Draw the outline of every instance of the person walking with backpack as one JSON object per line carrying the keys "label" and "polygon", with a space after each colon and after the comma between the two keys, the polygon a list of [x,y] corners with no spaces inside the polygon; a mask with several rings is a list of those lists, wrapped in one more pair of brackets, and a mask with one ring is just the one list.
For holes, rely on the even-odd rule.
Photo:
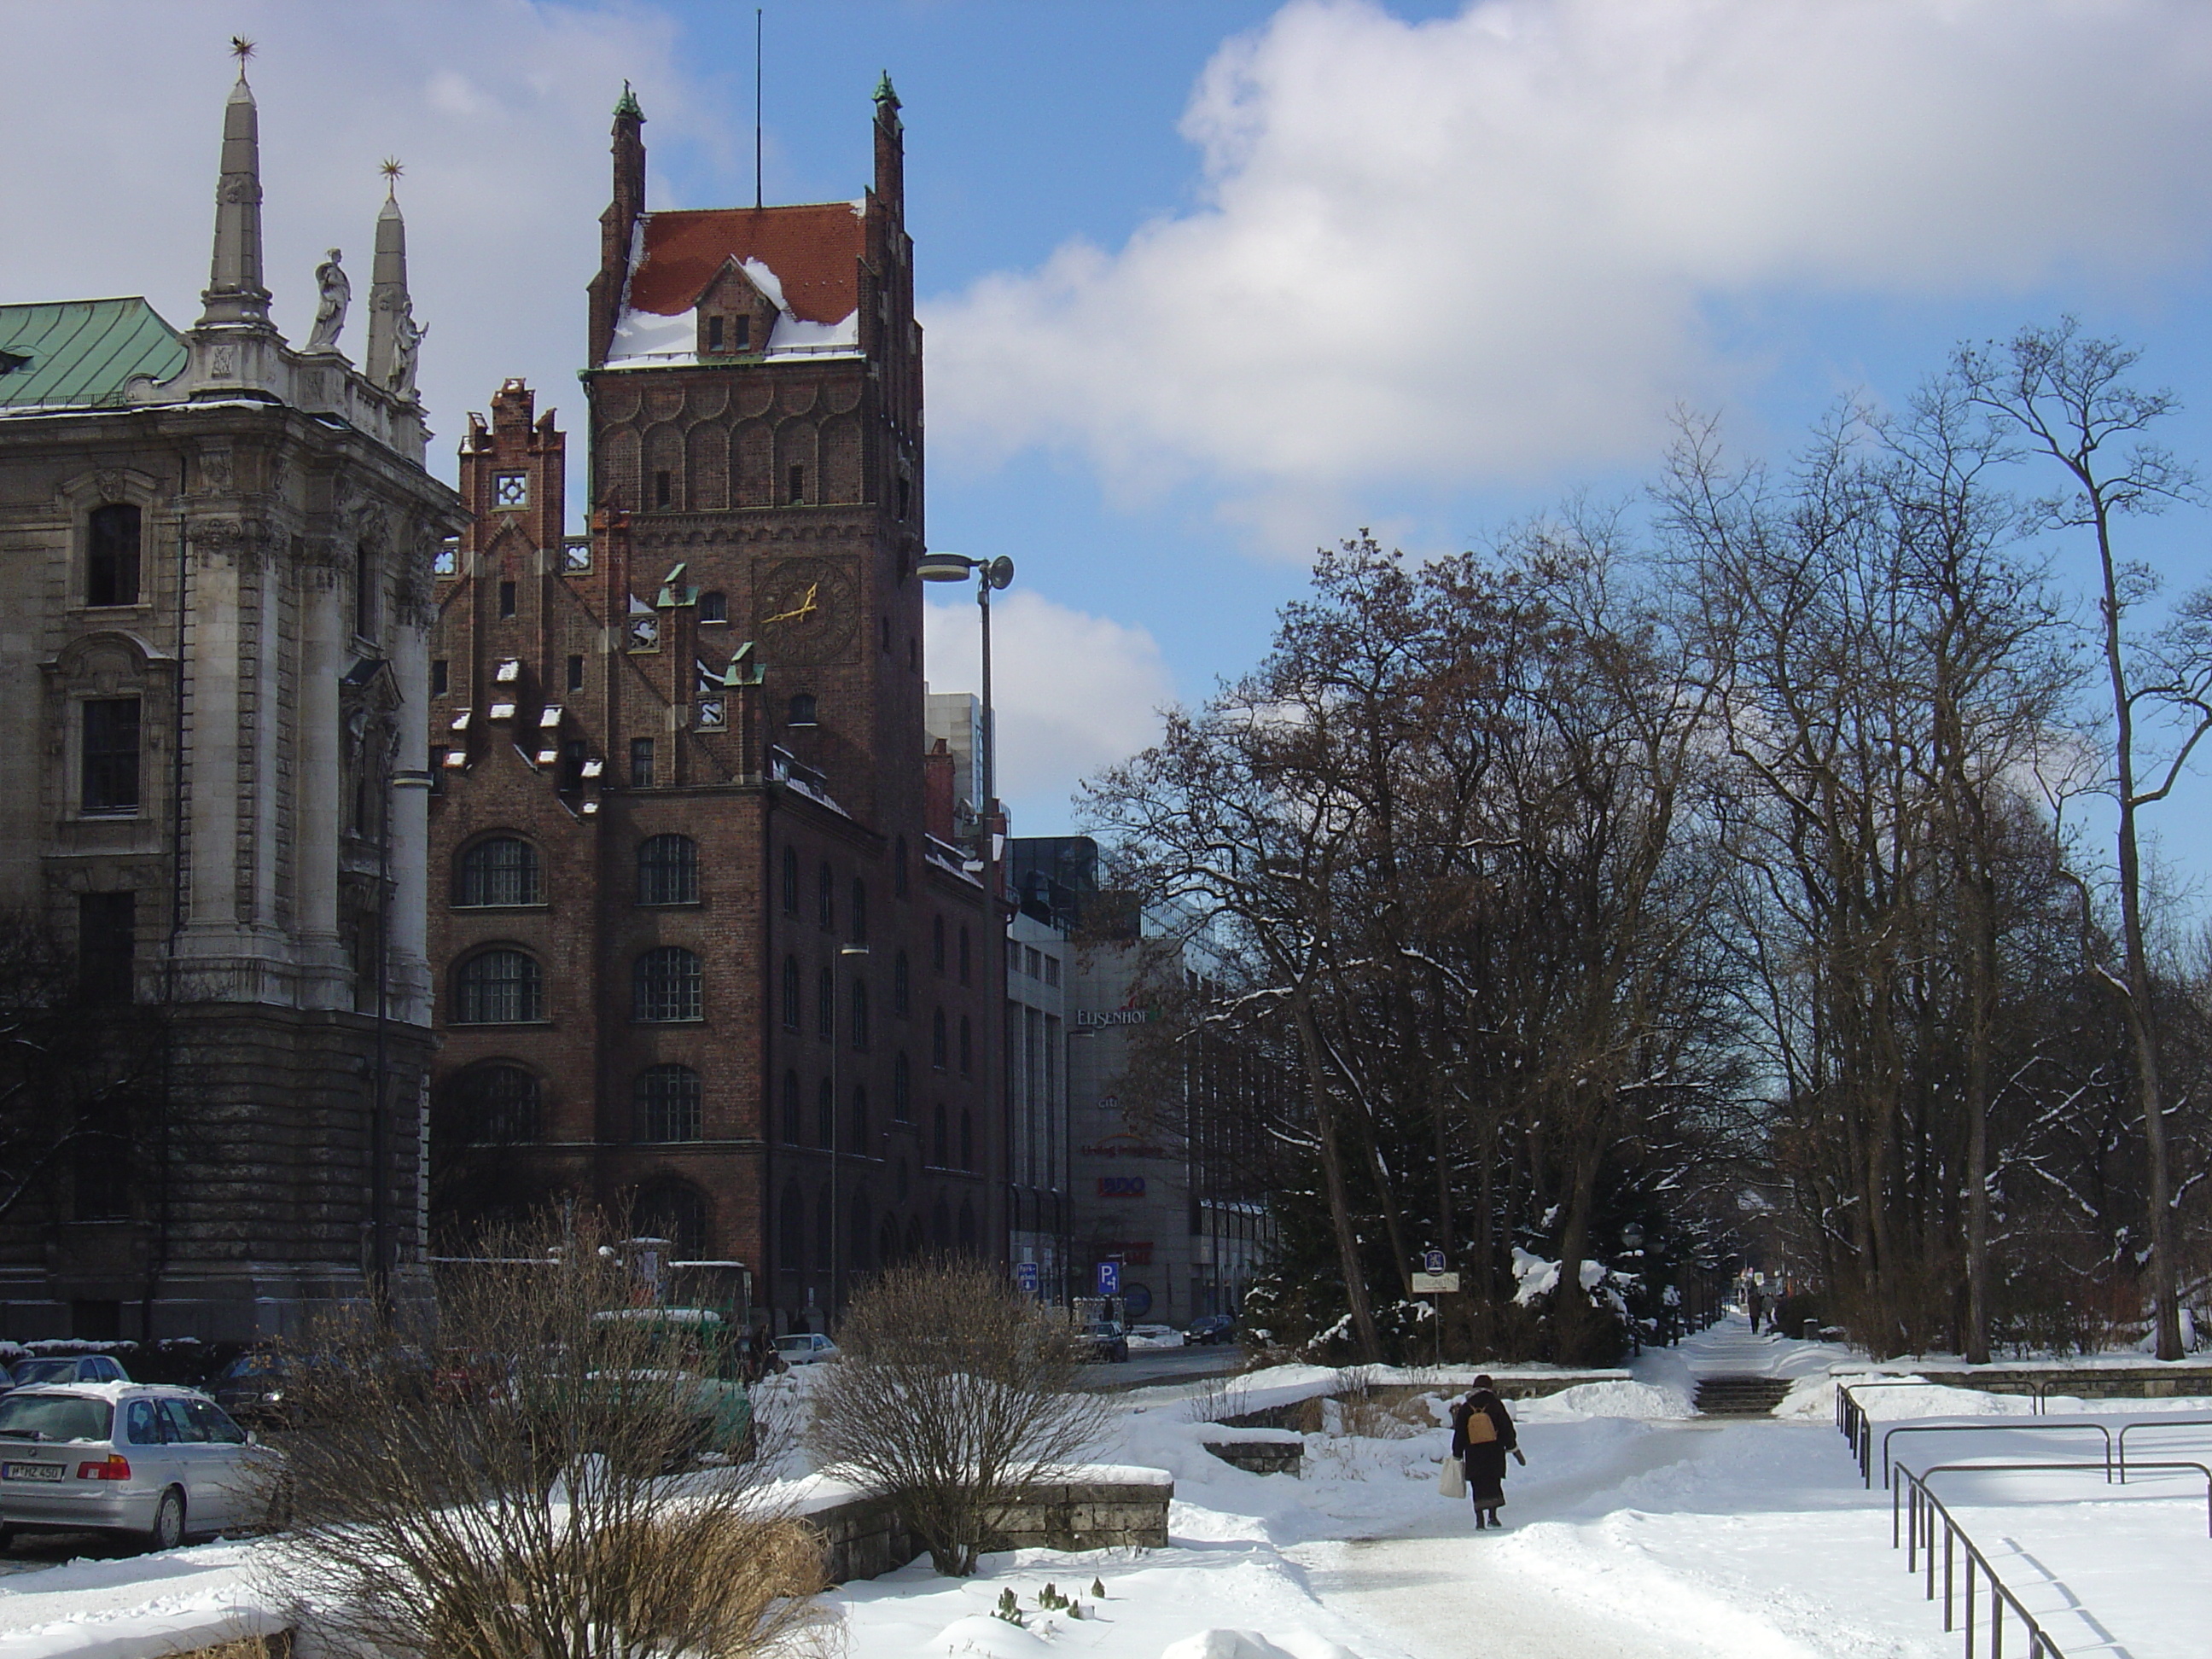
{"label": "person walking with backpack", "polygon": [[1476,1529],[1503,1527],[1498,1513],[1504,1502],[1503,1485],[1509,1453],[1525,1467],[1526,1456],[1519,1450],[1515,1425],[1487,1374],[1476,1376],[1471,1393],[1451,1407],[1453,1455],[1461,1459],[1475,1515]]}

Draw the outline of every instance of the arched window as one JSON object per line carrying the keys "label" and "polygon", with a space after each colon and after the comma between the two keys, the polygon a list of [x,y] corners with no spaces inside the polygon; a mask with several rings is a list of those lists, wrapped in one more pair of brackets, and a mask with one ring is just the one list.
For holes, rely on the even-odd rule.
{"label": "arched window", "polygon": [[958,935],[958,975],[960,982],[964,985],[970,982],[971,972],[970,938],[968,927],[964,924],[960,927]]}
{"label": "arched window", "polygon": [[973,1119],[971,1110],[963,1108],[961,1115],[959,1134],[959,1168],[972,1172],[975,1168],[974,1152]]}
{"label": "arched window", "polygon": [[886,1217],[877,1231],[876,1250],[879,1261],[884,1267],[892,1266],[900,1259],[898,1231],[894,1218]]}
{"label": "arched window", "polygon": [[911,1121],[911,1082],[910,1067],[906,1054],[902,1050],[895,1058],[893,1074],[893,1121],[903,1123]]}
{"label": "arched window", "polygon": [[855,876],[851,886],[851,937],[854,942],[861,943],[866,941],[868,927],[867,891],[865,881]]}
{"label": "arched window", "polygon": [[478,1146],[509,1146],[536,1141],[540,1133],[540,1094],[538,1079],[520,1066],[507,1061],[489,1061],[466,1068],[449,1085],[454,1107],[455,1126],[465,1144]]}
{"label": "arched window", "polygon": [[782,908],[787,915],[796,916],[799,910],[799,857],[795,848],[787,846],[783,850],[781,864],[781,896]]}
{"label": "arched window", "polygon": [[856,1085],[854,1091],[852,1106],[852,1138],[850,1150],[860,1153],[866,1153],[870,1129],[867,1091],[864,1085]]}
{"label": "arched window", "polygon": [[907,841],[902,835],[895,839],[893,869],[893,887],[895,898],[904,900],[909,896],[908,852]]}
{"label": "arched window", "polygon": [[870,1042],[870,1012],[868,990],[865,982],[855,981],[850,988],[850,999],[853,1047],[859,1049],[868,1048]]}
{"label": "arched window", "polygon": [[702,972],[700,958],[695,952],[680,946],[660,946],[641,954],[633,968],[634,1019],[648,1024],[698,1020],[702,1017]]}
{"label": "arched window", "polygon": [[483,951],[464,961],[453,974],[452,993],[453,1019],[459,1024],[534,1023],[544,1019],[542,974],[538,963],[526,952],[505,947]]}
{"label": "arched window", "polygon": [[699,897],[696,845],[690,836],[677,834],[665,834],[647,838],[640,843],[637,854],[637,902],[645,905],[695,904]]}
{"label": "arched window", "polygon": [[835,994],[833,969],[827,964],[819,969],[817,988],[817,1031],[819,1036],[825,1040],[835,1038]]}
{"label": "arched window", "polygon": [[778,1234],[780,1269],[795,1272],[804,1266],[805,1217],[803,1200],[797,1182],[787,1183],[782,1195]]}
{"label": "arched window", "polygon": [[959,1249],[964,1252],[973,1253],[977,1244],[977,1231],[975,1211],[971,1200],[963,1198],[958,1213],[957,1242]]}
{"label": "arched window", "polygon": [[907,953],[901,949],[896,953],[893,967],[893,1009],[895,1015],[903,1018],[910,1012],[911,994],[909,963]]}
{"label": "arched window", "polygon": [[906,1226],[904,1245],[906,1255],[910,1258],[921,1256],[924,1248],[924,1243],[921,1220],[918,1216],[909,1218]]}
{"label": "arched window", "polygon": [[933,1016],[931,1058],[933,1068],[940,1072],[948,1068],[948,1028],[946,1016],[940,1007],[934,1011]]}
{"label": "arched window", "polygon": [[825,861],[819,867],[817,877],[817,897],[818,925],[826,931],[835,931],[835,881],[830,865]]}
{"label": "arched window", "polygon": [[932,1162],[938,1168],[948,1167],[949,1152],[948,1116],[945,1105],[940,1102],[934,1104],[933,1115]]}
{"label": "arched window", "polygon": [[795,1031],[800,1028],[800,972],[797,956],[787,954],[781,973],[781,1023],[786,1029]]}
{"label": "arched window", "polygon": [[959,1072],[963,1078],[971,1074],[973,1056],[972,1027],[969,1017],[963,1014],[961,1018],[959,1030]]}
{"label": "arched window", "polygon": [[817,725],[817,699],[813,693],[801,692],[792,696],[788,702],[787,725],[795,727],[811,727]]}
{"label": "arched window", "polygon": [[933,969],[939,973],[944,972],[946,966],[946,932],[943,916],[939,915],[933,918],[932,950]]}
{"label": "arched window", "polygon": [[543,902],[540,862],[537,850],[529,842],[513,836],[495,836],[475,842],[460,855],[454,903],[463,907],[502,907],[535,905]]}
{"label": "arched window", "polygon": [[726,593],[720,590],[708,590],[700,593],[697,602],[697,620],[702,623],[726,623],[727,620],[727,605]]}
{"label": "arched window", "polygon": [[933,1250],[940,1254],[949,1251],[951,1244],[951,1224],[950,1207],[941,1196],[936,1200],[932,1212],[930,1244]]}
{"label": "arched window", "polygon": [[796,1071],[787,1070],[782,1084],[781,1139],[787,1144],[796,1145],[799,1142],[801,1122],[801,1085]]}
{"label": "arched window", "polygon": [[635,1086],[639,1139],[648,1142],[696,1141],[702,1137],[701,1075],[689,1066],[675,1064],[649,1066],[639,1074]]}
{"label": "arched window", "polygon": [[137,605],[140,593],[141,512],[139,507],[125,503],[109,503],[94,509],[88,516],[86,574],[85,602],[88,606],[114,606]]}
{"label": "arched window", "polygon": [[655,1182],[641,1191],[632,1210],[632,1224],[635,1237],[665,1239],[672,1245],[672,1260],[696,1261],[705,1257],[708,1236],[707,1201],[702,1194],[686,1183],[672,1180]]}

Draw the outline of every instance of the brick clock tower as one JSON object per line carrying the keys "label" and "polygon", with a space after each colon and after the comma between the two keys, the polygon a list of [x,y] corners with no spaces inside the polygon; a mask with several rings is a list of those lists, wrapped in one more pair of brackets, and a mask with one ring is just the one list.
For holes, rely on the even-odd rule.
{"label": "brick clock tower", "polygon": [[939,1249],[1003,1254],[1003,1141],[998,1074],[1004,959],[994,876],[927,831],[923,784],[921,357],[902,205],[900,105],[886,77],[875,93],[875,186],[856,203],[646,213],[641,111],[626,88],[613,124],[613,194],[589,301],[590,534],[564,536],[564,437],[520,381],[507,382],[463,441],[459,489],[474,521],[441,566],[433,656],[432,947],[442,1042],[434,1077],[430,1203],[446,1239],[568,1193],[629,1210],[635,1232],[670,1240],[674,1261],[744,1264],[754,1308],[781,1328],[820,1328],[858,1277],[908,1254]]}

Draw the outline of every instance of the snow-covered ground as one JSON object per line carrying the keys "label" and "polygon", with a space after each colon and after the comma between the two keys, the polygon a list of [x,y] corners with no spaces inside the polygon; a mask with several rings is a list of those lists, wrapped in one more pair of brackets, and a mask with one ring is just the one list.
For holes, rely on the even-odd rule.
{"label": "snow-covered ground", "polygon": [[[1889,1494],[1866,1490],[1832,1421],[1833,1366],[1862,1370],[1841,1347],[1753,1336],[1735,1318],[1676,1348],[1647,1354],[1626,1370],[1516,1407],[1528,1462],[1509,1479],[1506,1531],[1474,1534],[1468,1505],[1437,1492],[1445,1402],[1470,1373],[1376,1370],[1370,1381],[1425,1390],[1403,1405],[1328,1406],[1299,1478],[1243,1473],[1204,1450],[1204,1442],[1238,1437],[1200,1419],[1310,1398],[1340,1386],[1340,1373],[1310,1365],[1139,1389],[1115,1397],[1115,1425],[1100,1461],[1167,1469],[1177,1483],[1167,1550],[1078,1554],[1028,1551],[988,1557],[975,1579],[943,1581],[923,1563],[828,1597],[848,1653],[867,1659],[1036,1659],[1054,1653],[1109,1659],[1938,1659],[1960,1649],[1891,1545]],[[2164,1473],[2120,1488],[2094,1476],[1966,1473],[1934,1476],[1957,1515],[2070,1655],[2124,1652],[2138,1659],[2201,1653],[2212,1618],[2205,1477]],[[0,1579],[0,1659],[152,1659],[146,1632],[191,1634],[250,1596],[251,1563],[265,1544],[215,1544],[141,1559],[79,1563]],[[1879,1422],[1946,1417],[2021,1420],[2018,1432],[1900,1437],[1907,1465],[2087,1456],[2100,1437],[2049,1433],[2034,1424],[2212,1413],[2212,1401],[2050,1401],[2050,1416],[2030,1419],[2031,1401],[1929,1385],[1869,1391],[1866,1403]],[[1714,1421],[1691,1415],[1698,1376],[1755,1373],[1797,1379],[1776,1420]],[[2212,1458],[2210,1423],[2136,1430],[2129,1458]],[[991,1615],[1008,1589],[1023,1609],[1020,1626]],[[1039,1605],[1048,1583],[1078,1610]]]}

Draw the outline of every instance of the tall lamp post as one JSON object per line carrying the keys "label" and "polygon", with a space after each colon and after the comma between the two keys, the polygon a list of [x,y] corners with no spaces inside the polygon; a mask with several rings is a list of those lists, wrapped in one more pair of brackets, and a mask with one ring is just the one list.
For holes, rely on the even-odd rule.
{"label": "tall lamp post", "polygon": [[981,752],[979,779],[982,799],[978,804],[977,852],[983,863],[991,862],[993,824],[995,821],[995,732],[993,700],[990,592],[1009,586],[1015,569],[1012,559],[1004,556],[988,561],[948,552],[931,552],[920,558],[915,569],[924,581],[957,582],[975,575],[981,629]]}

